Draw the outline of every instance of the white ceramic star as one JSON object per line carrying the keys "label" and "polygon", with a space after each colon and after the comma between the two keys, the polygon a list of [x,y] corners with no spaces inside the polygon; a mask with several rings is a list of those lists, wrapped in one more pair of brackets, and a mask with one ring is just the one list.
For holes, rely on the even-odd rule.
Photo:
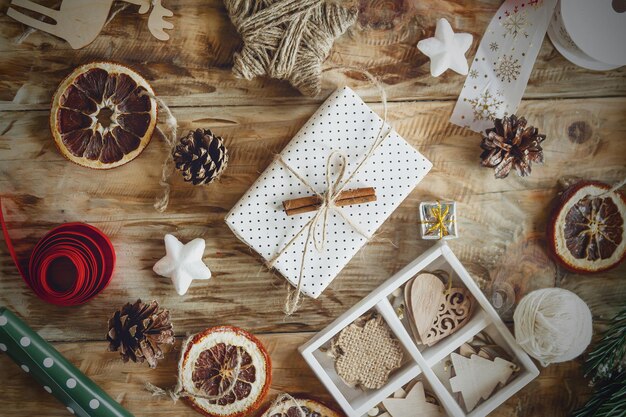
{"label": "white ceramic star", "polygon": [[197,238],[185,244],[181,243],[177,238],[172,235],[168,234],[164,237],[166,252],[166,256],[159,260],[153,267],[154,272],[162,276],[171,278],[176,291],[180,295],[184,295],[187,291],[193,279],[207,280],[211,278],[211,272],[207,266],[203,263],[202,258],[205,247],[205,240]]}
{"label": "white ceramic star", "polygon": [[450,24],[446,19],[442,18],[438,20],[435,33],[435,37],[422,40],[418,42],[417,48],[431,59],[430,71],[432,76],[437,77],[449,68],[458,73],[464,75],[468,73],[468,65],[465,54],[472,44],[473,36],[468,33],[454,33]]}

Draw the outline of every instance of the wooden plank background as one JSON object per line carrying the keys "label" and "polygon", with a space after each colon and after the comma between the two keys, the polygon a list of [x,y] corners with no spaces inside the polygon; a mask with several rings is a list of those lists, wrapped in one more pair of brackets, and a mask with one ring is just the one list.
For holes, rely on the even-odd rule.
{"label": "wooden plank background", "polygon": [[[178,339],[213,325],[230,324],[247,328],[266,341],[275,366],[273,390],[303,391],[328,400],[329,396],[303,362],[295,349],[431,245],[419,237],[417,207],[421,201],[438,198],[458,201],[460,237],[449,244],[488,296],[496,289],[508,288],[516,301],[533,289],[556,285],[576,292],[590,305],[598,331],[626,300],[625,267],[594,276],[573,275],[558,268],[546,255],[544,234],[548,211],[563,179],[575,176],[613,182],[626,176],[626,69],[603,73],[577,68],[558,54],[549,41],[545,40],[519,112],[546,133],[545,165],[535,167],[531,177],[494,180],[492,171],[478,167],[480,136],[447,123],[464,78],[450,71],[439,78],[430,77],[427,59],[414,48],[419,39],[432,35],[437,18],[446,17],[457,31],[471,32],[475,38],[471,54],[500,3],[496,0],[361,1],[359,21],[335,43],[325,66],[352,65],[365,68],[382,78],[391,101],[389,119],[398,132],[435,164],[433,170],[381,228],[384,237],[391,238],[398,247],[375,241],[363,248],[318,300],[306,300],[299,314],[284,320],[281,310],[285,289],[283,279],[263,269],[258,257],[234,237],[222,219],[270,161],[272,152],[280,151],[332,90],[347,83],[378,111],[382,110],[376,92],[356,73],[325,72],[322,93],[316,98],[303,98],[285,82],[267,79],[242,81],[231,76],[232,54],[242,45],[219,0],[168,1],[176,28],[169,43],[160,43],[147,30],[147,16],[139,16],[132,5],[114,18],[92,45],[74,51],[64,41],[36,32],[19,42],[25,28],[5,15],[9,0],[0,1],[0,190],[11,235],[22,260],[44,233],[63,221],[84,221],[96,225],[112,238],[119,258],[115,276],[106,291],[84,306],[65,309],[42,303],[21,281],[3,243],[0,247],[0,304],[11,308],[138,417],[157,415],[197,415],[184,405],[153,398],[142,389],[146,380],[165,387],[175,383],[176,352],[172,352],[156,371],[136,364],[122,364],[117,355],[106,352],[106,320],[117,307],[136,298],[155,299],[171,310]],[[158,213],[151,207],[159,190],[160,165],[168,149],[158,133],[142,156],[128,165],[106,172],[91,171],[67,162],[56,150],[47,125],[51,95],[59,82],[75,66],[98,58],[128,63],[147,77],[159,96],[171,106],[182,131],[207,126],[224,137],[232,158],[220,183],[195,188],[173,175],[172,201],[166,213]],[[543,369],[540,377],[491,415],[498,416],[564,416],[585,401],[589,389],[580,372],[580,360]],[[155,276],[150,268],[164,253],[162,236],[172,232],[185,241],[200,236],[208,241],[204,258],[215,276],[208,282],[195,282],[185,297],[176,296],[169,280]],[[0,375],[7,375],[0,391],[0,408],[6,416],[36,415],[63,416],[67,412],[6,358],[0,356]],[[505,320],[511,321],[512,308],[502,313]]]}

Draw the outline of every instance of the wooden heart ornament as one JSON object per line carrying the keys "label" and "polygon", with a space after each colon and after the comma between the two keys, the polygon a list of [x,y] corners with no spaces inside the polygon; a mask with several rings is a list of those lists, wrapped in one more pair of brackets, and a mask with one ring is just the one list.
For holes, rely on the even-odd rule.
{"label": "wooden heart ornament", "polygon": [[405,292],[405,301],[410,313],[409,318],[416,337],[423,344],[431,346],[440,340],[454,333],[466,324],[471,317],[474,301],[469,291],[464,288],[451,288],[447,290],[441,280],[435,275],[428,273],[424,273],[417,276],[407,284]]}
{"label": "wooden heart ornament", "polygon": [[445,287],[442,281],[435,275],[428,273],[421,273],[406,284],[405,293],[405,304],[408,310],[409,319],[412,329],[416,336],[421,340],[423,335],[427,335],[432,326],[435,318],[445,300]]}

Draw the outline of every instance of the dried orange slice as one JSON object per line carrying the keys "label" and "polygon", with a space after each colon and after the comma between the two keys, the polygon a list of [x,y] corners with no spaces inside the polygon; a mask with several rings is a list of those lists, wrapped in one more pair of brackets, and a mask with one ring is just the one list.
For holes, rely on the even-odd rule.
{"label": "dried orange slice", "polygon": [[261,342],[248,332],[238,328],[227,326],[209,328],[191,338],[182,354],[179,366],[179,383],[187,395],[182,396],[198,411],[208,417],[241,417],[248,416],[259,407],[267,394],[271,381],[271,361]]}
{"label": "dried orange slice", "polygon": [[548,247],[557,260],[561,264],[568,270],[579,273],[592,273],[604,271],[616,266],[626,257],[626,200],[623,194],[616,192],[607,193],[611,186],[598,182],[582,181],[567,189],[562,195],[559,202],[555,208],[548,226]]}
{"label": "dried orange slice", "polygon": [[107,62],[95,62],[78,67],[62,81],[54,95],[50,117],[50,127],[57,146],[63,155],[70,160],[80,165],[96,169],[109,169],[125,164],[138,156],[149,143],[156,125],[157,115],[157,102],[145,92],[155,95],[148,82],[136,72],[123,65]]}
{"label": "dried orange slice", "polygon": [[333,410],[320,402],[306,397],[294,397],[305,416],[303,416],[300,411],[291,399],[284,399],[278,404],[269,407],[261,416],[262,417],[345,417],[345,415]]}

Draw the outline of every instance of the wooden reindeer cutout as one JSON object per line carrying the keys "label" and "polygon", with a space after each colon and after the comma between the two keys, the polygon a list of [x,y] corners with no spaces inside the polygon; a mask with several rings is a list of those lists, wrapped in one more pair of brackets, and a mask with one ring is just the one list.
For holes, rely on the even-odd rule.
{"label": "wooden reindeer cutout", "polygon": [[[12,0],[11,5],[34,12],[55,21],[55,23],[48,23],[22,13],[16,9],[10,7],[7,12],[8,16],[24,24],[66,40],[72,48],[79,49],[91,43],[98,35],[106,23],[114,0],[62,0],[59,10],[57,10],[43,6],[31,0]],[[152,8],[148,21],[149,30],[158,40],[168,40],[169,36],[163,29],[173,29],[173,24],[163,19],[174,15],[171,11],[162,6],[161,0],[121,0],[139,6],[139,14],[145,14]]]}

